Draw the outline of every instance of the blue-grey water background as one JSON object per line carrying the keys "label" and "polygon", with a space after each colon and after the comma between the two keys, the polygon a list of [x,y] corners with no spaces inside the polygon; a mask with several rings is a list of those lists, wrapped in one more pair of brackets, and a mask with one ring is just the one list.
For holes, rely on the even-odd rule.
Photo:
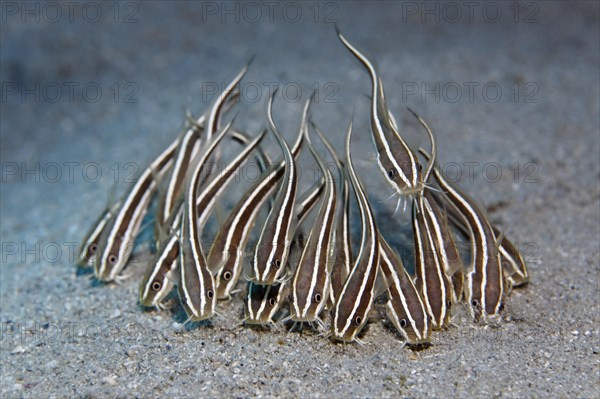
{"label": "blue-grey water background", "polygon": [[[524,1],[520,2],[246,2],[0,2],[1,153],[0,388],[3,397],[225,396],[380,397],[598,397],[600,192],[599,103],[599,5],[595,2]],[[434,334],[432,347],[419,352],[403,348],[397,333],[381,322],[378,310],[363,339],[366,345],[337,345],[310,332],[261,331],[242,327],[240,297],[219,306],[226,319],[217,318],[208,326],[185,330],[171,312],[144,312],[137,303],[137,280],[149,256],[145,248],[131,269],[134,276],[121,285],[101,286],[75,273],[73,256],[85,233],[104,207],[127,188],[129,181],[182,131],[186,109],[198,116],[252,55],[256,57],[244,81],[237,125],[254,135],[265,125],[264,103],[275,85],[279,85],[274,117],[288,141],[295,135],[303,102],[316,89],[312,117],[341,152],[345,130],[354,112],[353,156],[384,233],[410,259],[409,214],[395,211],[396,202],[374,162],[374,148],[369,135],[369,81],[366,73],[337,40],[335,24],[378,63],[389,103],[404,135],[414,147],[428,142],[405,107],[415,109],[431,124],[438,138],[440,166],[487,208],[491,219],[527,254],[532,282],[510,295],[504,323],[495,328],[470,325],[458,313],[455,328]],[[219,202],[226,213],[254,173],[248,168],[238,183]],[[302,156],[303,188],[315,180],[314,169],[307,154]],[[280,156],[272,136],[265,145],[275,159]],[[357,218],[352,232],[361,233]]]}

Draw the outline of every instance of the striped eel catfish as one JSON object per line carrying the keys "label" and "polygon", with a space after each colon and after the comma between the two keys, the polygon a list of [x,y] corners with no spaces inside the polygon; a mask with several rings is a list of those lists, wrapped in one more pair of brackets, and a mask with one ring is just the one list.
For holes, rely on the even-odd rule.
{"label": "striped eel catfish", "polygon": [[158,183],[155,179],[164,175],[172,165],[179,142],[179,137],[166,148],[143,172],[139,179],[132,186],[121,202],[120,207],[102,230],[98,247],[99,251],[94,266],[94,272],[97,279],[104,282],[121,281],[124,277],[118,275],[126,265],[133,250],[134,242],[140,227]]}
{"label": "striped eel catfish", "polygon": [[[505,279],[507,294],[515,287],[523,286],[529,282],[529,275],[526,262],[522,255],[517,248],[497,227],[492,225],[493,231],[496,237],[502,237],[499,246],[500,255]],[[448,201],[443,195],[435,195],[436,200],[442,204],[447,212],[448,218],[451,222],[464,236],[469,237],[470,232],[463,216],[450,204],[445,203]]]}
{"label": "striped eel catfish", "polygon": [[291,292],[291,312],[290,319],[295,322],[307,322],[320,321],[319,315],[327,301],[330,284],[330,273],[333,261],[331,255],[333,243],[332,234],[334,227],[337,196],[334,177],[312,145],[309,134],[308,126],[306,126],[304,132],[309,150],[315,159],[324,176],[325,188],[319,211],[315,219],[292,279]]}
{"label": "striped eel catfish", "polygon": [[[201,148],[201,139],[202,133],[205,129],[206,114],[202,115],[195,121],[189,112],[186,114],[187,128],[181,136],[174,163],[173,168],[168,180],[166,189],[163,191],[159,190],[159,200],[156,212],[155,221],[155,248],[159,249],[165,239],[164,231],[173,229],[178,226],[181,219],[182,211],[181,204],[183,184],[191,160],[195,158]],[[218,102],[212,107],[225,108],[220,114],[227,111],[235,102],[239,96],[239,90],[234,92],[222,102]],[[247,140],[237,140],[244,144],[248,144]],[[232,136],[241,133],[231,132]],[[172,214],[178,212],[176,216]]]}
{"label": "striped eel catfish", "polygon": [[448,325],[450,321],[450,309],[452,305],[452,293],[453,291],[451,281],[444,271],[432,233],[425,219],[425,209],[428,205],[424,195],[419,195],[413,202],[412,222],[415,251],[415,261],[416,275],[415,284],[419,289],[426,309],[431,319],[433,329],[440,329]]}
{"label": "striped eel catfish", "polygon": [[[505,287],[507,296],[513,288],[527,284],[529,281],[529,276],[526,262],[517,248],[496,226],[492,225],[493,232],[496,238],[498,246],[506,287]],[[471,235],[467,220],[448,199],[445,195],[436,193],[434,196],[436,203],[444,208],[447,217],[455,227],[462,232],[465,237],[469,238]],[[419,151],[427,158],[430,156],[422,150]],[[454,285],[455,283],[455,275],[452,275]],[[459,292],[457,290],[455,284],[455,292]]]}
{"label": "striped eel catfish", "polygon": [[381,234],[379,234],[380,252],[380,269],[385,281],[386,286],[388,286],[388,300],[386,304],[386,314],[389,319],[404,338],[407,344],[416,345],[430,342],[431,325],[429,317],[417,288],[415,286],[411,277],[406,270],[400,258],[392,249]]}
{"label": "striped eel catfish", "polygon": [[[296,201],[296,226],[297,226],[292,243],[292,249],[295,245],[300,248],[304,248],[306,238],[301,226],[303,222],[315,206],[323,193],[325,185],[324,181],[321,179],[315,183],[301,195],[299,197]],[[293,274],[295,267],[298,263],[301,253],[297,253],[298,258],[292,258],[292,250],[290,250],[290,257],[288,257],[288,264]]]}
{"label": "striped eel catfish", "polygon": [[[164,222],[163,226],[159,226],[159,231],[166,229],[168,231],[174,231],[179,229],[183,213],[183,197],[180,196],[175,206],[168,219]],[[270,161],[266,154],[259,148],[256,149],[257,155],[257,166],[262,173],[267,168]],[[241,144],[246,145],[250,143],[250,138],[244,133],[236,131],[228,132],[228,137]],[[212,174],[208,172],[200,178],[200,188],[205,188],[206,180]],[[210,154],[204,158],[204,162],[207,162],[210,157]],[[160,244],[158,246],[160,249]]]}
{"label": "striped eel catfish", "polygon": [[[435,247],[444,271],[445,275],[449,277],[453,288],[451,302],[447,300],[447,307],[451,307],[451,303],[458,303],[462,300],[464,283],[464,264],[448,223],[447,216],[439,207],[436,197],[431,189],[425,189],[423,193],[423,206],[421,210],[425,213],[425,226],[434,238],[435,242]],[[426,130],[431,142],[431,155],[428,159],[428,163],[424,177],[425,184],[427,184],[432,171],[435,166],[436,152],[436,143],[434,135],[427,123],[417,114],[409,108],[409,110]]]}
{"label": "striped eel catfish", "polygon": [[148,265],[142,277],[139,289],[140,299],[140,304],[144,307],[153,307],[163,310],[169,308],[164,302],[166,297],[173,289],[176,278],[176,270],[178,266],[178,262],[180,245],[177,234],[171,233],[167,239],[161,240],[162,244],[159,250],[155,255],[153,259]]}
{"label": "striped eel catfish", "polygon": [[[175,273],[178,263],[180,247],[177,232],[180,227],[181,219],[183,215],[183,205],[181,201],[176,207],[177,211],[173,212],[165,224],[171,232],[161,229],[161,240],[160,249],[148,266],[143,276],[140,286],[140,302],[142,306],[164,308],[163,301],[172,289],[174,285]],[[221,185],[225,186],[234,174],[222,174],[213,178],[213,190]],[[206,209],[206,201],[202,198],[209,198],[201,194],[196,200],[198,213],[203,215],[203,209],[207,213],[213,208]],[[250,139],[244,134],[237,132],[230,132],[231,137],[235,140],[250,145]],[[258,148],[254,149],[260,153],[258,162],[260,168],[264,170],[268,161],[265,154]],[[236,161],[232,161],[226,170],[233,171],[241,164],[242,159],[238,157]],[[203,192],[209,189],[209,194],[215,192],[206,187]],[[209,158],[211,154],[207,154],[205,160]]]}
{"label": "striped eel catfish", "polygon": [[[422,296],[427,311],[431,318],[434,329],[440,329],[450,324],[450,314],[454,297],[454,291],[450,276],[450,268],[456,266],[461,269],[462,265],[450,265],[446,250],[445,243],[448,239],[452,240],[451,234],[448,229],[442,230],[442,225],[447,225],[435,203],[431,204],[432,196],[429,189],[425,189],[413,202],[413,210],[412,221],[415,249],[416,282]],[[431,144],[431,153],[426,170],[423,175],[423,180],[426,184],[434,167],[436,157],[436,141],[433,133],[427,124],[419,115],[409,108],[409,110],[427,131]],[[456,256],[459,250],[454,248]],[[462,278],[462,270],[458,271]]]}
{"label": "striped eel catfish", "polygon": [[95,259],[94,257],[97,252],[100,238],[104,229],[120,205],[120,203],[118,202],[112,206],[108,205],[86,235],[83,241],[83,245],[82,245],[78,260],[78,267],[86,267],[93,266]]}
{"label": "striped eel catfish", "polygon": [[179,238],[179,266],[177,270],[177,284],[180,301],[190,321],[199,321],[212,317],[215,313],[216,298],[214,290],[214,279],[206,264],[200,239],[201,235],[198,220],[198,211],[196,203],[202,172],[206,161],[232,125],[231,121],[218,135],[211,140],[209,146],[203,154],[199,154],[199,159],[195,160],[194,164],[186,178],[186,191],[184,199],[183,214]]}
{"label": "striped eel catfish", "polygon": [[314,184],[308,189],[297,199],[296,204],[296,213],[297,225],[299,226],[314,207],[320,198],[323,193],[325,186],[324,180],[320,180]]}
{"label": "striped eel catfish", "polygon": [[283,281],[272,285],[260,285],[248,280],[247,287],[247,292],[244,301],[245,316],[244,320],[244,324],[253,325],[274,325],[274,317],[280,309],[287,296],[288,286],[287,282]]}
{"label": "striped eel catfish", "polygon": [[208,219],[211,211],[214,207],[219,196],[228,186],[229,183],[236,177],[235,173],[242,163],[246,161],[253,151],[255,151],[267,132],[266,128],[253,139],[244,149],[240,154],[238,154],[222,172],[218,174],[203,186],[197,198],[197,208],[199,211],[197,221],[199,228],[199,233],[202,234],[202,230]]}
{"label": "striped eel catfish", "polygon": [[[209,181],[204,189],[199,194],[197,185],[203,165],[196,165],[190,178],[190,184],[186,198],[180,238],[178,291],[183,306],[191,320],[196,321],[211,317],[214,313],[216,303],[215,286],[214,278],[208,266],[203,252],[201,240],[203,227],[219,195],[233,178],[237,169],[249,156],[259,144],[266,134],[266,130],[260,134],[232,161],[226,170]],[[206,152],[212,152],[224,135],[231,124],[221,134],[216,135]]]}
{"label": "striped eel catfish", "polygon": [[[209,142],[220,126],[220,122],[223,114],[229,110],[239,99],[240,92],[238,86],[240,82],[246,74],[252,60],[250,60],[230,83],[214,102],[207,112],[194,121],[189,114],[187,117],[189,127],[183,134],[181,139],[172,173],[169,179],[166,191],[158,207],[156,221],[159,228],[164,224],[175,207],[182,193],[182,188],[189,165],[200,149],[201,145],[201,132],[206,131],[206,140]],[[246,140],[241,143],[247,144]]]}
{"label": "striped eel catfish", "polygon": [[[250,281],[247,283],[247,291],[244,299],[245,313],[244,323],[252,325],[263,325],[274,324],[273,318],[281,307],[288,295],[289,286],[287,280],[281,283],[270,285],[257,285]],[[321,182],[317,182],[298,200],[297,215],[298,224],[300,224],[316,203],[323,190],[324,184]],[[297,236],[291,246],[288,262],[296,258],[298,252],[302,246]]]}
{"label": "striped eel catfish", "polygon": [[410,148],[395,127],[386,104],[383,85],[375,66],[369,61],[367,57],[352,45],[338,29],[337,35],[346,48],[360,61],[370,75],[372,83],[371,104],[371,124],[372,136],[377,152],[377,158],[379,167],[389,183],[397,194],[412,195],[420,193],[424,186],[421,177],[421,167],[415,154]]}
{"label": "striped eel catfish", "polygon": [[182,134],[171,174],[169,178],[167,187],[158,206],[156,213],[156,226],[163,226],[175,207],[177,199],[181,196],[182,188],[187,169],[191,161],[199,151],[201,143],[201,132],[203,129],[204,115],[197,121],[190,121],[188,129]]}
{"label": "striped eel catfish", "polygon": [[[471,241],[471,263],[467,271],[464,289],[465,300],[468,304],[472,317],[476,320],[488,321],[498,318],[503,307],[505,282],[496,236],[492,227],[484,213],[472,198],[446,179],[438,168],[434,168],[434,176],[439,186],[444,193],[449,204],[455,207],[457,212],[462,216],[470,233]],[[430,157],[425,151],[420,151],[426,158]]]}
{"label": "striped eel catfish", "polygon": [[[206,139],[208,143],[219,127],[221,118],[225,112],[235,104],[239,96],[238,85],[247,72],[250,62],[248,62],[244,67],[219,96],[206,114],[203,115],[196,121],[191,120],[188,116],[190,127],[183,135],[176,159],[172,175],[169,180],[167,189],[163,200],[159,206],[157,213],[157,220],[162,226],[174,209],[178,199],[180,197],[187,170],[191,161],[196,155],[200,149],[201,145],[201,131],[206,131]],[[206,180],[207,174],[204,174],[200,182],[201,186]],[[240,141],[244,144],[248,143],[245,141]]]}
{"label": "striped eel catfish", "polygon": [[[180,245],[176,222],[169,221],[173,224],[173,229],[154,259],[148,266],[143,276],[140,286],[140,302],[143,306],[164,308],[162,302],[173,287],[180,253]],[[235,176],[235,172],[239,167],[257,147],[266,132],[264,132],[247,145],[243,151],[232,160],[223,173],[217,175],[201,190],[196,199],[197,222],[200,232],[210,213],[218,196]],[[204,157],[206,161],[217,146],[213,144]],[[178,212],[172,214],[170,219],[182,217],[182,213]]]}
{"label": "striped eel catfish", "polygon": [[[221,227],[212,244],[207,257],[208,266],[215,272],[218,299],[229,298],[242,271],[244,252],[251,231],[261,207],[268,199],[275,190],[285,171],[285,161],[281,161],[275,168],[264,173],[254,185],[248,190],[237,204]],[[300,153],[304,139],[301,129],[291,151],[294,158],[297,158]]]}
{"label": "striped eel catfish", "polygon": [[352,254],[350,234],[350,194],[348,181],[346,177],[345,166],[343,162],[339,157],[329,141],[316,125],[311,124],[332,156],[337,166],[339,174],[339,191],[341,194],[341,207],[338,208],[338,213],[335,230],[333,232],[333,238],[335,246],[335,259],[331,271],[331,286],[329,292],[329,307],[332,308],[343,286],[344,282],[349,274],[352,261]]}
{"label": "striped eel catfish", "polygon": [[[248,280],[246,294],[244,298],[244,308],[245,316],[243,320],[244,324],[249,325],[265,326],[267,325],[276,326],[274,318],[288,297],[289,287],[289,280],[283,280],[282,282],[271,285],[260,285]],[[295,236],[290,249],[290,255],[287,262],[290,262],[299,256],[298,252],[302,251],[302,245],[298,236]],[[310,211],[311,205],[305,202],[307,206],[299,210],[298,216],[302,218]],[[308,192],[307,199],[314,195],[314,188],[318,186],[314,186]]]}
{"label": "striped eel catfish", "polygon": [[[271,128],[284,154],[285,164],[285,172],[274,202],[273,207],[269,213],[260,233],[258,241],[255,247],[253,262],[253,282],[262,285],[270,285],[280,281],[285,270],[291,242],[295,229],[295,203],[299,177],[295,160],[288,145],[275,125],[272,114],[272,108],[273,100],[277,90],[275,90],[269,99],[267,107],[267,116]],[[314,93],[306,102],[302,114],[300,129],[302,131],[306,128],[309,106],[314,97]]]}
{"label": "striped eel catfish", "polygon": [[510,293],[513,287],[517,287],[527,284],[529,281],[529,276],[526,263],[523,257],[515,245],[503,234],[499,231],[496,227],[492,226],[496,237],[502,237],[499,248],[503,271],[506,280],[507,288],[507,293]]}
{"label": "striped eel catfish", "polygon": [[336,301],[333,313],[332,332],[333,339],[348,342],[356,341],[361,343],[357,336],[366,323],[375,298],[375,283],[378,272],[379,258],[379,242],[376,224],[368,199],[356,174],[352,162],[350,152],[350,145],[352,126],[352,122],[348,128],[346,143],[346,158],[347,170],[358,204],[361,217],[362,235],[361,243],[358,255],[340,293]]}
{"label": "striped eel catfish", "polygon": [[423,193],[424,197],[423,202],[424,206],[423,211],[425,215],[425,223],[426,227],[431,233],[434,239],[437,253],[445,275],[449,277],[451,283],[453,296],[447,306],[461,302],[463,294],[464,278],[464,264],[457,245],[451,230],[445,213],[443,213],[431,191],[427,189]]}
{"label": "striped eel catfish", "polygon": [[[101,239],[102,253],[97,258],[95,268],[95,275],[99,280],[107,282],[116,280],[119,273],[125,267],[133,248],[134,241],[150,203],[151,198],[157,187],[156,179],[164,176],[167,169],[172,166],[175,156],[182,148],[185,153],[180,156],[185,159],[188,151],[192,152],[196,145],[193,141],[197,141],[201,138],[191,133],[181,136],[174,142],[146,169],[123,201],[123,206],[115,215],[112,225],[106,225],[106,239]],[[239,82],[247,70],[247,65],[228,88],[226,95],[222,95],[212,108],[210,115],[219,115],[225,105],[230,104],[232,98],[239,94],[233,89]],[[177,156],[176,162],[181,161],[171,179],[166,193],[167,198],[172,198],[180,188],[182,176],[186,170],[186,161]],[[215,118],[209,119],[209,127],[217,123]],[[164,218],[164,211],[159,211],[159,217]],[[181,139],[189,139],[184,147]],[[205,118],[201,117],[197,123],[202,124]],[[172,188],[170,183],[174,182]]]}
{"label": "striped eel catfish", "polygon": [[215,106],[212,107],[207,117],[207,141],[210,141],[219,128],[219,124],[224,110],[220,105],[229,102],[230,100],[239,97],[239,92],[238,85],[245,75],[253,61],[254,57],[251,57],[250,59],[238,74],[228,85],[215,101]]}

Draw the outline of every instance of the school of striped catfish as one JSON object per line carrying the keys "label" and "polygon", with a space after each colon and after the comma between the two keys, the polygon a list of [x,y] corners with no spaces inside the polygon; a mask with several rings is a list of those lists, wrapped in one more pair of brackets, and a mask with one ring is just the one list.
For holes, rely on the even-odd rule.
{"label": "school of striped catfish", "polygon": [[[335,341],[360,343],[364,328],[373,318],[373,310],[379,308],[407,345],[420,346],[430,344],[432,331],[451,328],[453,315],[461,306],[476,324],[499,323],[508,296],[513,288],[526,285],[529,279],[526,263],[518,248],[492,223],[482,207],[442,173],[436,164],[437,150],[434,133],[424,119],[409,109],[428,136],[429,149],[409,147],[386,103],[382,79],[373,63],[338,30],[339,40],[365,69],[371,82],[370,105],[370,127],[379,169],[397,198],[396,212],[402,203],[413,208],[408,213],[411,222],[414,253],[414,275],[410,274],[397,250],[389,243],[400,238],[385,236],[380,232],[369,195],[357,172],[351,149],[352,121],[346,127],[344,155],[337,154],[333,145],[310,117],[314,98],[305,101],[296,135],[290,145],[274,121],[273,110],[276,89],[268,99],[266,113],[268,128],[253,137],[235,129],[236,115],[227,124],[222,122],[240,99],[239,85],[248,70],[249,62],[197,120],[188,115],[186,128],[146,169],[120,200],[108,205],[91,228],[82,245],[78,266],[92,269],[94,278],[105,283],[119,283],[132,276],[125,269],[134,253],[134,244],[150,214],[154,223],[153,258],[147,263],[138,292],[141,307],[165,311],[178,302],[187,316],[186,324],[215,317],[220,302],[242,297],[245,325],[285,326],[291,330],[303,325]],[[204,229],[218,205],[219,197],[234,184],[237,171],[253,159],[261,173],[228,213],[212,240],[203,240]],[[318,180],[306,192],[300,192],[299,154],[307,147],[320,172]],[[222,157],[222,143],[231,140],[242,146],[220,173],[210,173],[211,164]],[[353,192],[358,210],[361,234],[359,247],[353,251],[351,199]],[[260,144],[270,132],[282,153],[282,160],[273,163]],[[317,143],[326,150],[324,157],[315,148]],[[258,239],[250,245],[252,230]],[[459,242],[465,242],[467,250],[462,252]]]}

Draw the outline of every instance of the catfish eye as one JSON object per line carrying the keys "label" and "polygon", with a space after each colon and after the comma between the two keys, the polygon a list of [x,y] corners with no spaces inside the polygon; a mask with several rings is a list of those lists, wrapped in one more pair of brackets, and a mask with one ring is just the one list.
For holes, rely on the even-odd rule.
{"label": "catfish eye", "polygon": [[214,297],[214,292],[212,290],[208,290],[207,292],[207,296],[210,300],[211,299]]}
{"label": "catfish eye", "polygon": [[395,170],[393,169],[389,169],[387,173],[387,174],[389,178],[389,179],[393,180],[395,177]]}
{"label": "catfish eye", "polygon": [[161,289],[162,285],[159,281],[154,281],[151,286],[154,291],[159,291]]}
{"label": "catfish eye", "polygon": [[477,307],[479,307],[479,303],[477,299],[473,299],[471,303],[473,307],[479,308]]}
{"label": "catfish eye", "polygon": [[422,171],[423,167],[421,163],[416,164],[418,165],[419,172],[420,171]]}
{"label": "catfish eye", "polygon": [[447,308],[450,309],[451,309],[452,305],[452,301],[448,301],[447,304]]}
{"label": "catfish eye", "polygon": [[407,323],[406,319],[401,319],[399,325],[400,323],[400,327],[402,328],[406,328],[407,324]]}
{"label": "catfish eye", "polygon": [[320,303],[321,299],[322,299],[321,294],[317,293],[314,296],[314,300],[316,303]]}
{"label": "catfish eye", "polygon": [[274,261],[276,267],[279,268],[281,264],[280,259],[279,261],[278,259]]}
{"label": "catfish eye", "polygon": [[271,307],[274,307],[276,304],[276,299],[274,298],[270,298],[268,302]]}
{"label": "catfish eye", "polygon": [[108,262],[112,265],[116,264],[117,262],[117,256],[115,255],[110,255],[108,258]]}
{"label": "catfish eye", "polygon": [[91,254],[95,254],[97,251],[98,247],[96,243],[92,243],[88,248],[88,252]]}
{"label": "catfish eye", "polygon": [[354,321],[355,323],[355,325],[360,326],[362,321],[362,318],[359,316],[357,316]]}
{"label": "catfish eye", "polygon": [[227,272],[223,273],[223,278],[227,281],[229,281],[231,279],[232,275],[230,271],[225,271]]}

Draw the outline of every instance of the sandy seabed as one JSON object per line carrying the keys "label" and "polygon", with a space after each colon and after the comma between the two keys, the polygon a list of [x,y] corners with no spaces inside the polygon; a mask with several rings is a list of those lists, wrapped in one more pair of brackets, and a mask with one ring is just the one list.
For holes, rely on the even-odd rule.
{"label": "sandy seabed", "polygon": [[[0,44],[2,182],[0,196],[2,259],[0,281],[0,389],[2,397],[402,397],[599,397],[599,366],[600,152],[599,143],[599,5],[594,2],[507,2],[478,3],[471,14],[463,3],[454,3],[461,17],[442,3],[281,3],[271,14],[263,7],[260,15],[247,6],[216,2],[178,2],[174,8],[158,1],[146,3],[99,3],[56,14],[52,6],[33,5],[29,14],[23,2],[3,2]],[[185,108],[199,113],[254,53],[257,57],[242,86],[243,110],[238,123],[253,134],[264,124],[264,104],[272,82],[280,82],[283,95],[275,105],[275,116],[288,140],[295,133],[303,100],[316,88],[319,94],[312,116],[341,151],[345,128],[356,106],[353,152],[384,234],[397,245],[410,245],[407,214],[394,214],[395,201],[383,201],[391,192],[372,159],[367,97],[370,89],[368,77],[335,37],[334,21],[378,62],[389,102],[409,142],[427,143],[405,108],[415,108],[437,132],[440,166],[463,173],[459,183],[487,206],[492,220],[527,252],[532,283],[513,292],[507,304],[504,322],[497,327],[475,326],[456,315],[456,326],[434,335],[431,347],[417,352],[403,347],[399,335],[382,323],[376,310],[363,340],[366,346],[334,344],[310,332],[263,331],[240,326],[241,298],[219,306],[225,318],[183,330],[181,312],[144,312],[137,303],[138,280],[149,254],[143,251],[130,269],[133,276],[121,285],[103,286],[75,273],[72,251],[106,204],[115,179],[117,192],[181,131]],[[221,205],[228,210],[243,186],[243,182],[226,193]],[[311,183],[312,169],[304,169],[303,184]],[[268,138],[270,153],[278,158],[274,140]],[[361,232],[355,218],[355,238]],[[91,7],[101,10],[96,18]]]}

